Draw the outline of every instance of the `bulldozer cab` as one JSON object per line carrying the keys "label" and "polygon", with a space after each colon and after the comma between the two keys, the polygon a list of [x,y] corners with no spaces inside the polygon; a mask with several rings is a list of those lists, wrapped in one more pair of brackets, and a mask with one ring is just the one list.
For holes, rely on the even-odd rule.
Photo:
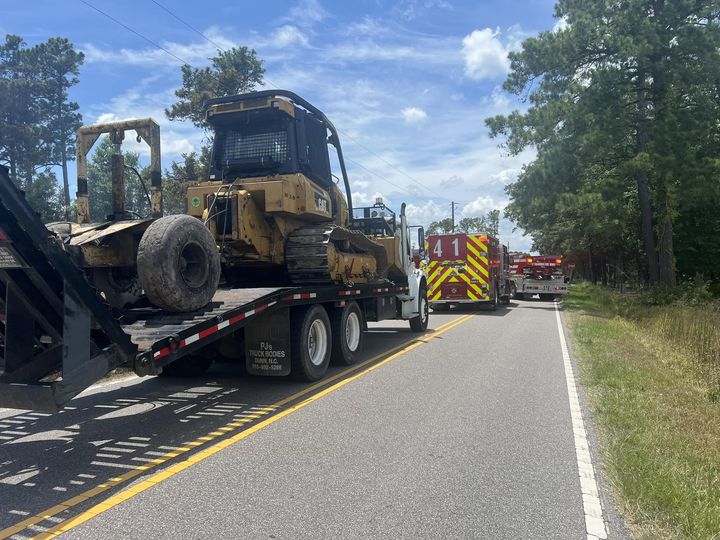
{"label": "bulldozer cab", "polygon": [[[210,180],[225,183],[241,179],[270,178],[280,175],[302,174],[321,189],[331,194],[338,192],[332,175],[328,145],[333,145],[336,149],[343,179],[348,208],[352,216],[352,201],[340,142],[334,126],[321,111],[293,92],[282,90],[269,90],[208,100],[206,104],[207,118],[215,133],[212,152]],[[333,215],[339,205],[333,203]]]}

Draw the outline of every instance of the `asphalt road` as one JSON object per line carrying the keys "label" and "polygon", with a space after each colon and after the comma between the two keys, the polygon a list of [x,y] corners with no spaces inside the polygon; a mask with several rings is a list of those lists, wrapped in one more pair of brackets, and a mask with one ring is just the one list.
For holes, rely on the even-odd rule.
{"label": "asphalt road", "polygon": [[[566,380],[554,304],[526,300],[494,312],[454,312],[431,315],[431,331],[418,341],[403,322],[371,325],[362,367],[345,371],[333,367],[328,382],[311,386],[280,379],[242,377],[232,365],[220,364],[199,381],[125,378],[90,390],[57,415],[0,410],[0,537],[26,538],[67,525],[63,538],[390,538],[402,538],[575,539],[588,537]],[[610,539],[626,537],[601,478],[598,478],[603,515]],[[598,469],[593,432],[586,419],[593,458]]]}

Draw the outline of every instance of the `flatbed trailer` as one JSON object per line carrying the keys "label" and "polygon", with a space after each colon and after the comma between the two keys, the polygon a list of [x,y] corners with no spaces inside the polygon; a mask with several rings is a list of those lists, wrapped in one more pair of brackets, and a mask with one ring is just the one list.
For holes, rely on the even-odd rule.
{"label": "flatbed trailer", "polygon": [[7,169],[0,165],[0,297],[4,314],[0,318],[0,407],[54,411],[114,369],[124,365],[140,375],[157,375],[180,365],[188,371],[206,369],[216,355],[224,355],[239,361],[242,357],[250,374],[283,376],[291,373],[301,380],[318,380],[324,375],[330,361],[351,366],[361,351],[366,323],[390,319],[408,319],[413,331],[425,331],[428,321],[425,278],[411,275],[405,283],[323,285],[240,289],[220,288],[206,308],[190,313],[170,313],[151,306],[122,310],[109,307],[64,250],[62,242],[44,226],[7,174]]}

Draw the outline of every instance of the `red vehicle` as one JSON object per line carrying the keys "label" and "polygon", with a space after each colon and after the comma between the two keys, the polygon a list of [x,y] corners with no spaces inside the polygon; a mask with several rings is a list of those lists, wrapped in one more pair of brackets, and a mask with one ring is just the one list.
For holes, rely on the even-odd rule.
{"label": "red vehicle", "polygon": [[511,257],[510,274],[512,297],[518,299],[526,299],[538,293],[541,300],[553,301],[568,292],[569,277],[565,275],[563,257],[554,255],[536,256],[523,253],[512,253]]}
{"label": "red vehicle", "polygon": [[450,234],[431,235],[427,237],[427,249],[429,260],[426,271],[430,306],[435,310],[447,310],[453,305],[489,304],[493,310],[500,303],[509,304],[510,294],[510,283],[508,273],[510,262],[506,246],[502,245],[496,237],[483,234],[454,233]]}

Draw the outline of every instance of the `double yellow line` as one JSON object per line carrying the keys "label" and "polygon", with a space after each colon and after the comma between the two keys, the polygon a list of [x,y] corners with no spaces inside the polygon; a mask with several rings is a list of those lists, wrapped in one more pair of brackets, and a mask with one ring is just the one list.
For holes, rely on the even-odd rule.
{"label": "double yellow line", "polygon": [[[0,531],[0,540],[7,538],[87,501],[92,498],[180,455],[240,428],[245,424],[252,422],[334,381],[341,380],[300,402],[280,411],[256,424],[220,441],[176,464],[112,496],[82,513],[59,524],[36,536],[37,540],[53,538],[76,527],[111,508],[230,446],[368,373],[420,346],[470,319],[473,315],[465,315],[452,320],[440,326],[429,334],[402,343],[386,351],[319,382],[239,420],[229,423],[186,445],[103,483],[76,496]],[[372,364],[387,354],[391,355],[376,363]],[[344,378],[350,372],[356,373]]]}

